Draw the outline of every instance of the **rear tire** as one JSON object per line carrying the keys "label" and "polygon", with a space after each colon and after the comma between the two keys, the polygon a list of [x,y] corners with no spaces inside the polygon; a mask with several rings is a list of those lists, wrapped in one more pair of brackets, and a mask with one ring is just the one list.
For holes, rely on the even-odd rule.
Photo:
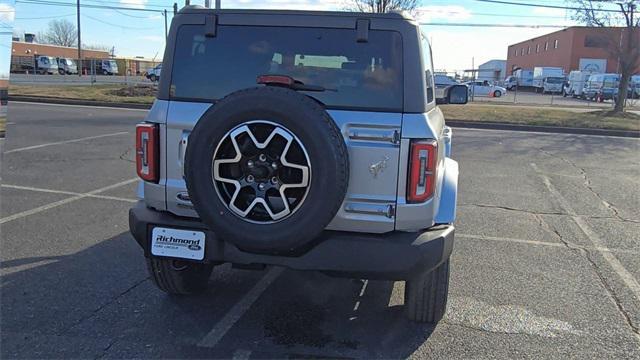
{"label": "rear tire", "polygon": [[158,288],[166,293],[180,295],[197,294],[205,291],[214,265],[208,264],[196,263],[171,259],[155,258],[147,258],[147,268],[153,281]]}
{"label": "rear tire", "polygon": [[449,266],[450,260],[448,259],[431,272],[418,274],[406,281],[405,288],[405,311],[408,319],[417,322],[434,324],[440,321],[445,314],[448,295],[449,279]]}
{"label": "rear tire", "polygon": [[152,74],[150,77],[150,81],[152,82],[156,82],[157,80],[157,78],[155,74]]}
{"label": "rear tire", "polygon": [[501,97],[502,94],[500,90],[496,90],[494,93],[494,97],[498,98]]}

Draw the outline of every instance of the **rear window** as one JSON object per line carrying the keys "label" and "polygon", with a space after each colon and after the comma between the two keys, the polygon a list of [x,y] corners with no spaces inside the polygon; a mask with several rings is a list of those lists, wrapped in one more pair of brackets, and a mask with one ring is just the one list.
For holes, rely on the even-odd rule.
{"label": "rear window", "polygon": [[403,98],[402,87],[402,40],[398,32],[370,30],[368,42],[356,43],[356,31],[351,29],[327,29],[284,27],[218,26],[216,37],[205,37],[203,25],[182,25],[177,35],[171,80],[171,98],[176,99],[210,101],[220,99],[233,91],[256,86],[256,76],[267,74],[288,75],[306,84],[321,86],[329,90],[322,92],[305,92],[331,108],[350,108],[373,109],[388,111],[401,111]]}

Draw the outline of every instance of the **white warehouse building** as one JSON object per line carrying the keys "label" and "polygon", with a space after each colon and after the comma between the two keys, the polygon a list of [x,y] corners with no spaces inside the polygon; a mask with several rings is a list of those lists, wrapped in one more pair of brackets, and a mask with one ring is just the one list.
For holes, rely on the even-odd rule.
{"label": "white warehouse building", "polygon": [[497,82],[505,80],[506,74],[506,60],[501,60],[495,59],[486,62],[478,66],[477,80],[484,81],[484,80]]}

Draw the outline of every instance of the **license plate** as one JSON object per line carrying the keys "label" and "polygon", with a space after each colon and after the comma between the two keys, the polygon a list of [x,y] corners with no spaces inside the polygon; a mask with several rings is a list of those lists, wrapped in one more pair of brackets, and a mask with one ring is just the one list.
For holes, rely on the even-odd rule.
{"label": "license plate", "polygon": [[205,242],[205,233],[200,231],[184,230],[174,229],[168,228],[156,227],[152,229],[151,250],[152,255],[199,260],[204,260]]}

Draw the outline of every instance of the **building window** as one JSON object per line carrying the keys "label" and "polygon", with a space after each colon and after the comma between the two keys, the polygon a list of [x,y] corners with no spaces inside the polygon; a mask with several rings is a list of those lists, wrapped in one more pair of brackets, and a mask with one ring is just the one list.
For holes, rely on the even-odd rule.
{"label": "building window", "polygon": [[518,51],[519,50],[515,49],[514,54],[517,58],[518,55]]}
{"label": "building window", "polygon": [[547,51],[548,49],[548,44],[549,46],[548,41],[545,42],[545,46],[544,50]]}
{"label": "building window", "polygon": [[536,44],[536,53],[539,53],[540,48],[540,44]]}
{"label": "building window", "polygon": [[558,40],[556,40],[558,39],[554,40],[554,49],[557,49],[558,47]]}
{"label": "building window", "polygon": [[531,46],[528,46],[527,53],[527,55],[531,53]]}
{"label": "building window", "polygon": [[599,35],[586,35],[584,41],[584,47],[597,48],[607,48],[608,46],[608,40],[606,37]]}
{"label": "building window", "polygon": [[524,56],[525,52],[525,50],[523,47],[521,50],[521,56]]}

